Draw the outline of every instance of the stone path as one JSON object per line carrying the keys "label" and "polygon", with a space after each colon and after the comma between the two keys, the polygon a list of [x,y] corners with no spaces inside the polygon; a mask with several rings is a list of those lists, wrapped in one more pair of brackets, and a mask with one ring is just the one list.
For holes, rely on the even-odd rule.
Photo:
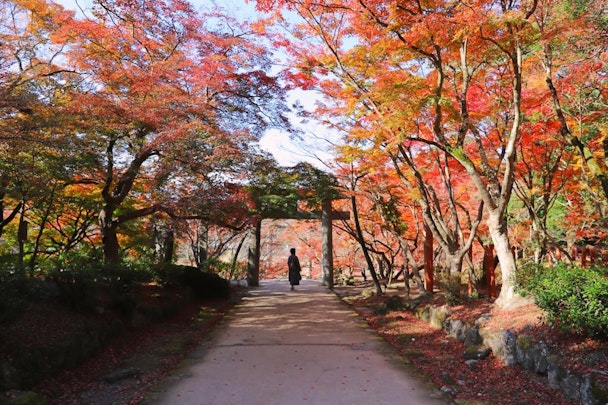
{"label": "stone path", "polygon": [[293,291],[289,290],[288,282],[283,280],[264,281],[249,294],[214,333],[211,340],[193,352],[190,358],[160,384],[145,403],[159,405],[243,405],[300,404],[389,404],[418,405],[447,404],[439,398],[440,393],[416,375],[416,370],[411,367],[353,312],[332,293],[315,281],[305,281]]}

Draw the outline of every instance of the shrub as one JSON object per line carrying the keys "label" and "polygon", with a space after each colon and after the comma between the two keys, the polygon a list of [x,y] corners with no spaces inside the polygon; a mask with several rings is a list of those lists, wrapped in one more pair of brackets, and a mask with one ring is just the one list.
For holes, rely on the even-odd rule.
{"label": "shrub", "polygon": [[18,268],[16,256],[0,256],[0,323],[9,323],[18,319],[27,307],[29,300],[38,300],[47,298],[50,294],[43,280],[38,277],[33,277],[26,275],[23,271]]}
{"label": "shrub", "polygon": [[218,275],[210,271],[203,271],[195,267],[184,267],[180,281],[181,281],[184,286],[190,286],[198,298],[227,298],[230,293],[229,283]]}
{"label": "shrub", "polygon": [[531,291],[531,287],[536,275],[540,272],[544,271],[544,267],[540,264],[532,263],[528,263],[517,267],[516,271],[515,282],[515,287],[518,293],[525,297]]}
{"label": "shrub", "polygon": [[230,279],[233,272],[232,264],[221,260],[217,258],[208,258],[206,265],[206,269],[226,279]]}
{"label": "shrub", "polygon": [[608,334],[608,278],[606,278],[606,269],[598,268],[582,268],[578,266],[569,266],[563,263],[555,267],[547,268],[537,272],[532,278],[528,289],[533,295],[538,306],[547,312],[548,320],[563,329],[586,334],[593,337],[601,337],[605,339]]}
{"label": "shrub", "polygon": [[458,305],[464,301],[462,291],[461,275],[459,273],[452,275],[448,275],[440,277],[438,281],[442,289],[444,290],[447,303],[451,306]]}
{"label": "shrub", "polygon": [[199,298],[228,298],[230,291],[230,286],[227,280],[212,272],[207,270],[201,270],[195,267],[169,264],[163,264],[155,267],[154,270],[157,280],[161,285],[170,286],[183,286],[190,287],[194,293]]}
{"label": "shrub", "polygon": [[112,305],[113,301],[123,305],[126,293],[130,291],[135,283],[152,281],[153,275],[149,268],[128,261],[123,264],[106,264],[99,258],[71,252],[45,264],[45,271],[47,275],[57,286],[60,292],[59,298],[72,307],[79,310],[86,310],[97,309],[101,300],[103,305]]}
{"label": "shrub", "polygon": [[102,285],[106,284],[104,279],[103,266],[90,263],[79,266],[63,266],[52,271],[48,275],[51,280],[57,285],[59,292],[59,298],[64,302],[73,308],[79,310],[91,310],[96,304],[96,296]]}
{"label": "shrub", "polygon": [[27,306],[27,302],[25,298],[25,278],[18,275],[2,274],[0,277],[0,324],[13,322],[18,319],[25,310]]}
{"label": "shrub", "polygon": [[383,302],[377,305],[374,311],[375,315],[386,315],[391,312],[396,311],[402,310],[404,307],[403,300],[399,295],[394,295],[389,297]]}
{"label": "shrub", "polygon": [[231,267],[229,275],[227,278],[229,280],[242,280],[246,278],[247,272],[248,263],[245,261],[240,261],[242,262],[237,262],[235,266]]}

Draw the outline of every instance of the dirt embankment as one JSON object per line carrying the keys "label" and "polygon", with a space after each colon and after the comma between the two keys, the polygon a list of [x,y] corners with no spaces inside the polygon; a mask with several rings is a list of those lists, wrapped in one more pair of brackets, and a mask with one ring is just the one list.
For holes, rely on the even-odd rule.
{"label": "dirt embankment", "polygon": [[5,396],[0,396],[0,404],[23,403],[57,405],[92,403],[99,405],[140,403],[147,390],[157,382],[200,343],[236,302],[246,293],[246,289],[234,287],[229,298],[207,300],[189,296],[185,290],[162,291],[153,285],[137,290],[136,307],[126,314],[115,308],[92,311],[76,311],[62,303],[54,301],[32,302],[19,320],[0,329],[1,362]]}

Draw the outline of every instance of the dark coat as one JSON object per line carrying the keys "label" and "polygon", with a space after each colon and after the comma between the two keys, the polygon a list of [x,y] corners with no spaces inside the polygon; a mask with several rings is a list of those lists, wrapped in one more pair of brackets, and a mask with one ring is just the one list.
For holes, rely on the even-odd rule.
{"label": "dark coat", "polygon": [[291,285],[299,285],[300,280],[302,279],[301,274],[301,268],[300,263],[298,258],[295,254],[291,254],[288,259],[288,266],[289,270],[288,275],[289,281]]}

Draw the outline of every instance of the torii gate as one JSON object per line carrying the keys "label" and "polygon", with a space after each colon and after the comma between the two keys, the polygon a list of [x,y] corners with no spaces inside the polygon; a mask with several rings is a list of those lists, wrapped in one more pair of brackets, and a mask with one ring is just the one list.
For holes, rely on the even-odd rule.
{"label": "torii gate", "polygon": [[[347,211],[334,211],[332,207],[332,199],[325,199],[322,204],[322,211],[320,216],[313,213],[305,219],[321,219],[322,229],[322,269],[321,284],[332,290],[334,286],[333,261],[333,243],[332,220],[346,220],[350,218],[350,213]],[[253,232],[254,245],[249,247],[248,253],[247,282],[248,286],[259,286],[260,262],[261,228],[261,219],[256,222]],[[302,219],[295,216],[275,219]]]}

